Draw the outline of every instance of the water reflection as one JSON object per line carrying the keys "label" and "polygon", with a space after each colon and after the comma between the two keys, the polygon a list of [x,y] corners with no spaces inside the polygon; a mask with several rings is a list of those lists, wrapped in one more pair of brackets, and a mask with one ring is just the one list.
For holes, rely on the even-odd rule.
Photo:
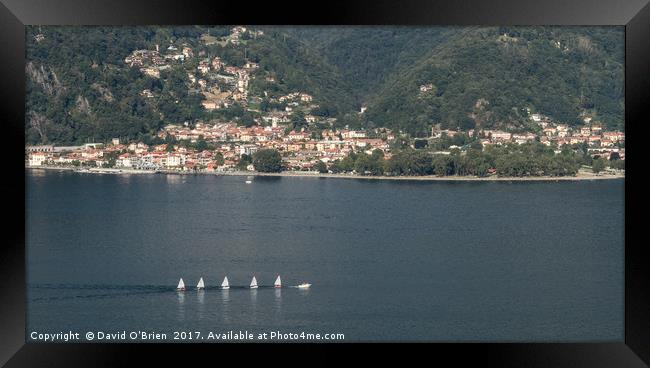
{"label": "water reflection", "polygon": [[223,289],[221,290],[222,302],[222,311],[221,315],[223,316],[224,322],[228,323],[229,321],[230,323],[230,310],[229,306],[230,302],[230,298],[229,289]]}
{"label": "water reflection", "polygon": [[32,169],[30,172],[31,175],[35,177],[44,177],[46,174],[46,170],[40,169]]}
{"label": "water reflection", "polygon": [[118,174],[117,177],[118,185],[126,185],[130,184],[132,179],[132,175],[130,174]]}
{"label": "water reflection", "polygon": [[251,322],[256,322],[257,320],[257,298],[258,290],[256,289],[252,289],[250,290],[251,310],[250,317],[249,317]]}
{"label": "water reflection", "polygon": [[225,306],[226,305],[229,303],[230,299],[229,289],[222,289],[222,302]]}
{"label": "water reflection", "polygon": [[166,181],[169,185],[170,184],[174,185],[183,183],[185,180],[183,179],[185,179],[183,175],[165,175]]}
{"label": "water reflection", "polygon": [[198,313],[198,319],[203,319],[204,313],[205,292],[204,290],[203,290],[197,290]]}
{"label": "water reflection", "polygon": [[309,295],[310,288],[298,288],[300,295],[306,296]]}
{"label": "water reflection", "polygon": [[279,314],[281,312],[282,308],[282,293],[281,288],[275,288],[274,292],[275,298],[275,308],[276,314]]}
{"label": "water reflection", "polygon": [[185,318],[185,292],[183,291],[178,291],[177,293],[178,307],[178,319],[180,320],[184,320]]}

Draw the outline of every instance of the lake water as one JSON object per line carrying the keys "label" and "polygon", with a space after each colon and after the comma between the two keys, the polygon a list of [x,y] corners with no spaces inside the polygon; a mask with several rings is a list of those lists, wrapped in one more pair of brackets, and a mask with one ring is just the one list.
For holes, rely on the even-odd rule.
{"label": "lake water", "polygon": [[[138,175],[99,175],[31,170],[27,172],[26,212],[28,291],[27,332],[92,331],[141,331],[167,333],[170,340],[174,331],[226,332],[343,333],[347,341],[623,341],[624,245],[624,180],[560,182],[446,182],[351,180],[325,178],[257,177],[247,186],[245,177]],[[271,285],[279,273],[287,286],[306,281],[313,284],[310,290],[261,288],[255,291],[244,288],[255,274],[260,285]],[[228,292],[216,289],[226,274],[234,287]],[[209,289],[198,293],[193,287],[202,275]],[[174,290],[181,276],[189,287],[183,294]]]}

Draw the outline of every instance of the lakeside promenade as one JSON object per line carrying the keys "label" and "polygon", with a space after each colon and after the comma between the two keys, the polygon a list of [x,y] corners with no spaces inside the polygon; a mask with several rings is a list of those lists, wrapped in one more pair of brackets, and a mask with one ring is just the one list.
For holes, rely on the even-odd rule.
{"label": "lakeside promenade", "polygon": [[494,175],[485,177],[465,176],[437,176],[433,175],[421,176],[375,176],[352,174],[342,174],[320,173],[312,171],[285,171],[278,173],[264,173],[252,171],[197,172],[192,171],[154,170],[120,169],[93,168],[87,169],[80,169],[71,167],[43,166],[34,167],[26,166],[26,169],[33,170],[64,171],[93,174],[144,175],[148,174],[183,175],[204,175],[227,176],[259,176],[282,177],[299,177],[322,178],[379,180],[407,180],[430,181],[569,181],[592,180],[600,180],[625,179],[624,173],[612,173],[608,172],[596,174],[586,170],[580,170],[576,176],[560,176],[556,177],[546,176],[502,177]]}

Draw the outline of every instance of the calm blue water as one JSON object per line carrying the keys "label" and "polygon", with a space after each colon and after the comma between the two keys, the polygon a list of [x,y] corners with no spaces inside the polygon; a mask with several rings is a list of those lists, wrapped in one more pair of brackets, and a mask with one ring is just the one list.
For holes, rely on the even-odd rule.
{"label": "calm blue water", "polygon": [[[247,186],[244,177],[136,175],[100,175],[31,171],[27,172],[28,332],[144,330],[171,334],[175,331],[225,332],[229,331],[315,333],[345,333],[345,341],[623,341],[623,217],[624,181],[560,182],[486,182],[482,183],[342,180],[338,179],[257,177]],[[233,286],[246,286],[254,274],[261,285],[270,285],[280,273],[286,286],[305,281],[313,283],[311,290],[261,288],[256,291],[236,287],[227,292],[215,289],[226,274]],[[179,276],[191,287],[203,276],[209,290],[174,292]]]}

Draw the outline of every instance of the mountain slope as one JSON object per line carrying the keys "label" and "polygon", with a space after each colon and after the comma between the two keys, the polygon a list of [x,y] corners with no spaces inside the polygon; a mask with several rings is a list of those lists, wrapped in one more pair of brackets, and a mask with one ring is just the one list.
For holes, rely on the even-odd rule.
{"label": "mountain slope", "polygon": [[[215,114],[201,108],[201,94],[192,94],[187,74],[196,73],[198,58],[221,57],[230,65],[240,66],[248,60],[260,63],[259,75],[270,74],[278,80],[272,87],[275,93],[301,91],[313,94],[325,115],[332,115],[355,108],[350,84],[339,75],[337,69],[323,62],[320,57],[302,43],[277,31],[272,31],[259,38],[243,40],[240,44],[206,45],[201,38],[202,34],[227,35],[231,27],[28,27],[27,66],[26,141],[30,144],[45,143],[68,144],[85,142],[90,140],[105,141],[113,137],[131,139],[154,133],[164,124],[215,118]],[[158,79],[125,64],[124,59],[135,50],[154,50],[158,44],[163,50],[169,44],[187,45],[196,51],[197,58],[174,63],[171,68],[161,72]],[[142,90],[151,90],[157,97],[150,99],[142,96]]]}
{"label": "mountain slope", "polygon": [[288,32],[309,44],[322,55],[327,62],[337,67],[342,75],[354,85],[356,91],[361,99],[370,94],[390,77],[394,73],[406,69],[436,46],[447,41],[450,37],[457,33],[459,29],[454,27],[420,27],[390,26],[338,27],[331,26],[327,27],[291,27]]}
{"label": "mountain slope", "polygon": [[[468,129],[478,125],[484,127],[524,127],[526,119],[526,108],[570,124],[579,123],[581,113],[587,113],[613,128],[621,128],[623,124],[623,35],[621,29],[567,28],[527,28],[510,29],[488,28],[465,29],[462,34],[451,37],[413,65],[394,74],[368,102],[368,119],[378,124],[423,134],[431,124],[441,123],[442,127]],[[420,86],[431,89],[422,93]]]}
{"label": "mountain slope", "polygon": [[[187,26],[183,27],[27,27],[27,59],[26,140],[28,144],[46,143],[73,144],[94,140],[105,141],[113,137],[132,139],[150,136],[166,124],[216,119],[239,119],[244,112],[239,106],[215,111],[206,111],[201,104],[204,98],[188,79],[189,74],[196,74],[199,60],[220,57],[229,65],[240,67],[248,61],[259,63],[259,69],[251,73],[250,93],[263,100],[293,92],[303,92],[313,95],[317,115],[337,117],[339,126],[347,124],[356,127],[386,126],[424,137],[435,123],[447,128],[497,127],[518,130],[534,129],[527,122],[527,111],[537,112],[571,124],[578,123],[583,115],[588,115],[612,128],[623,128],[623,28],[616,27],[258,27],[265,35],[245,38],[238,44],[216,41],[209,44],[204,37],[220,40],[229,35],[232,27]],[[157,44],[163,51],[170,45],[186,45],[194,50],[196,57],[173,63],[156,78],[125,64],[125,58],[135,50],[154,50]],[[368,107],[364,114],[357,114],[361,106]],[[145,90],[149,90],[153,99],[142,95]]]}

